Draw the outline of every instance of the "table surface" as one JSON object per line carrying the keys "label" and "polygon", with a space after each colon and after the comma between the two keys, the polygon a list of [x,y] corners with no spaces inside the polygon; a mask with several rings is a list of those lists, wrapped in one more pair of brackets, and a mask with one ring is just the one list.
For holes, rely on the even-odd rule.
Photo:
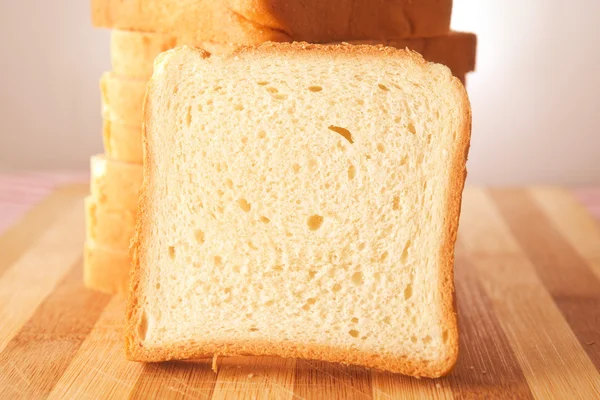
{"label": "table surface", "polygon": [[325,399],[340,398],[376,399],[417,398],[483,398],[600,399],[600,224],[571,192],[558,188],[494,189],[469,188],[465,191],[460,230],[456,253],[456,288],[461,338],[459,360],[451,375],[437,380],[411,378],[354,367],[307,360],[247,357],[220,358],[218,373],[211,372],[211,360],[142,365],[124,360],[122,339],[123,299],[89,291],[82,286],[82,252],[84,237],[83,197],[89,192],[85,185],[71,185],[54,189],[0,236],[0,393],[2,398],[64,398],[71,399],[138,398],[226,399],[249,398]]}

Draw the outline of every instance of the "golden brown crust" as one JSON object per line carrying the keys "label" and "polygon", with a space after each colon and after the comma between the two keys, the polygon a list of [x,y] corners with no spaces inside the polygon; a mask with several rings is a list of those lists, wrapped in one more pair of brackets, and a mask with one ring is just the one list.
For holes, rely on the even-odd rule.
{"label": "golden brown crust", "polygon": [[268,41],[296,41],[325,42],[360,39],[379,39],[414,37],[430,37],[444,35],[449,32],[452,4],[452,0],[403,0],[399,1],[379,0],[308,0],[300,2],[284,0],[117,0],[92,0],[92,20],[95,26],[140,31],[171,33],[187,37],[195,44],[204,41],[213,41],[253,45]]}
{"label": "golden brown crust", "polygon": [[[144,244],[147,231],[150,203],[149,190],[153,176],[150,170],[153,156],[148,141],[146,124],[149,120],[149,95],[154,89],[156,76],[150,80],[145,101],[143,139],[145,151],[144,168],[144,180],[141,191],[138,213],[139,217],[131,247],[132,267],[126,317],[126,352],[129,359],[134,361],[153,362],[181,359],[194,359],[214,356],[263,355],[322,360],[332,362],[362,365],[366,367],[421,377],[439,377],[449,372],[454,365],[458,354],[458,333],[454,303],[453,257],[465,174],[465,165],[470,138],[471,113],[468,99],[464,88],[457,78],[452,78],[452,84],[464,114],[457,122],[457,141],[453,161],[447,205],[447,227],[444,237],[444,244],[441,252],[440,289],[442,304],[442,324],[447,334],[446,345],[449,353],[439,362],[435,362],[374,354],[362,351],[299,343],[251,341],[222,343],[211,341],[194,341],[155,348],[146,348],[137,335],[137,324],[141,316],[140,304],[144,297],[145,289],[142,284]],[[288,55],[309,52],[344,57],[385,56],[409,59],[419,65],[426,65],[425,61],[419,53],[387,47],[379,47],[363,45],[355,46],[347,44],[331,45],[320,45],[304,43],[267,43],[257,47],[240,48],[233,53],[216,57],[222,58],[247,56],[253,54]],[[166,62],[168,57],[195,53],[204,59],[210,56],[205,51],[186,48],[179,48],[163,54],[156,63]]]}

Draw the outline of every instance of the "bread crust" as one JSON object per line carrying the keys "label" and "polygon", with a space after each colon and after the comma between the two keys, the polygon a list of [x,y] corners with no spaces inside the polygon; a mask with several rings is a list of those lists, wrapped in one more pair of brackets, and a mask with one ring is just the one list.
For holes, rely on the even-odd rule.
{"label": "bread crust", "polygon": [[[353,349],[343,349],[327,346],[290,342],[271,342],[250,340],[242,342],[191,341],[155,348],[144,347],[136,332],[142,311],[141,304],[146,293],[141,278],[144,273],[142,261],[146,239],[150,234],[147,230],[149,219],[149,212],[152,200],[149,195],[149,189],[153,184],[153,175],[151,170],[153,155],[149,146],[146,123],[149,119],[148,94],[145,99],[143,136],[144,154],[144,178],[140,197],[136,230],[131,247],[132,266],[126,316],[126,353],[129,360],[148,362],[155,362],[179,359],[194,359],[213,356],[264,355],[321,360],[340,363],[361,365],[366,367],[419,377],[439,377],[448,373],[456,362],[458,351],[458,332],[454,298],[453,257],[463,189],[466,172],[465,165],[470,141],[471,123],[471,114],[469,102],[465,89],[457,78],[451,78],[456,97],[464,112],[457,122],[457,136],[451,165],[450,188],[446,201],[447,225],[440,254],[441,258],[439,276],[442,315],[442,323],[446,336],[447,353],[439,362],[421,361],[370,353]],[[342,45],[322,45],[303,43],[278,44],[266,43],[257,47],[240,48],[232,53],[216,57],[226,58],[242,56],[246,54],[276,54],[280,55],[299,54],[310,51],[333,56],[354,57],[380,57],[385,54],[390,57],[407,58],[424,67],[427,63],[419,53],[387,47]],[[195,52],[202,58],[210,57],[206,51],[181,48],[165,53],[157,60],[157,64],[165,61],[167,57],[174,57],[180,52]],[[148,93],[153,92],[156,76],[150,80]]]}
{"label": "bread crust", "polygon": [[402,0],[398,1],[380,0],[308,0],[304,1],[270,0],[92,0],[92,20],[95,26],[138,31],[172,33],[189,39],[191,44],[207,41],[253,45],[268,41],[304,41],[321,43],[345,40],[404,38],[409,37],[432,37],[449,33],[452,5],[452,0]]}
{"label": "bread crust", "polygon": [[[135,78],[147,80],[151,77],[156,56],[162,52],[180,45],[191,45],[178,38],[158,33],[138,32],[114,30],[111,39],[111,56],[114,74],[127,78]],[[428,61],[446,65],[452,70],[453,74],[464,81],[464,74],[475,70],[477,40],[476,35],[471,33],[453,31],[446,35],[426,38],[393,39],[380,41],[374,40],[353,40],[348,43],[357,44],[384,45],[399,48],[408,48],[421,54]],[[237,46],[210,42],[205,42],[195,45],[213,54],[220,54],[232,51]]]}

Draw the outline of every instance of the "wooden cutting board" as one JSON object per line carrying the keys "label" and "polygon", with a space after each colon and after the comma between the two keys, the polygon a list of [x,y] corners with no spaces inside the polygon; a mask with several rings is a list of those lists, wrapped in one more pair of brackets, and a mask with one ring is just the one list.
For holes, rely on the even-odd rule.
{"label": "wooden cutting board", "polygon": [[142,365],[124,360],[121,335],[124,299],[87,291],[82,285],[82,248],[84,237],[83,200],[87,187],[71,186],[57,190],[0,238],[0,399],[28,398],[102,399],[106,398],[167,399],[252,399],[257,398],[296,399],[394,399],[431,398],[600,399],[600,228],[584,209],[564,190],[553,188],[502,190],[468,189],[464,197],[462,220],[456,255],[456,286],[461,336],[461,349],[457,366],[449,376],[438,380],[418,379],[316,361],[270,358],[219,358],[218,374],[212,373],[210,361]]}

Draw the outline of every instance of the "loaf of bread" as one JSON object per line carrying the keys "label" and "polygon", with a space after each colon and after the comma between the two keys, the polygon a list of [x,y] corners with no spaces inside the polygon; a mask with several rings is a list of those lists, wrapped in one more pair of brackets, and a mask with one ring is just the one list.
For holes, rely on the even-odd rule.
{"label": "loaf of bread", "polygon": [[442,65],[426,63],[417,53],[385,47],[341,45],[333,46],[271,43],[216,57],[200,50],[181,48],[159,55],[156,71],[149,84],[145,108],[144,181],[140,196],[139,220],[132,244],[132,278],[127,311],[126,349],[129,359],[149,362],[220,355],[264,355],[307,358],[354,364],[417,376],[436,377],[448,372],[457,358],[458,337],[453,299],[453,258],[471,124],[470,106],[463,85]]}
{"label": "loaf of bread", "polygon": [[132,238],[135,225],[135,219],[136,209],[119,209],[115,207],[111,208],[106,207],[100,204],[91,196],[85,199],[86,215],[86,231],[88,239],[101,246],[111,248],[123,252],[128,252],[130,240]]}
{"label": "loaf of bread", "polygon": [[[189,44],[175,39],[171,36],[161,34],[114,30],[112,34],[111,44],[111,52],[113,72],[118,76],[148,80],[153,71],[154,59],[162,52],[176,46]],[[372,40],[352,41],[351,44],[383,44],[399,48],[407,48],[419,52],[426,60],[447,65],[458,78],[464,79],[465,74],[474,70],[475,66],[476,44],[476,34],[460,32],[452,32],[447,35],[429,38],[415,38],[390,40],[383,42],[377,42]],[[232,51],[236,46],[216,43],[202,43],[201,48],[213,54],[221,54]]]}
{"label": "loaf of bread", "polygon": [[126,125],[120,122],[115,122],[105,119],[103,120],[103,138],[105,154],[111,159],[121,161],[128,163],[133,163],[142,164],[142,159],[141,126],[134,126]]}
{"label": "loaf of bread", "polygon": [[105,247],[100,246],[88,239],[84,247],[84,283],[88,288],[110,294],[125,293],[128,288],[128,279],[130,267],[130,260],[128,252],[124,251],[118,251]]}
{"label": "loaf of bread", "polygon": [[293,41],[326,42],[368,39],[375,40],[412,37],[433,37],[448,34],[450,25],[452,0],[353,0],[308,0],[304,1],[266,0],[92,0],[92,19],[95,26],[125,30],[168,33],[185,39],[185,43],[197,45],[203,42],[233,43],[245,45],[259,44],[268,41]]}
{"label": "loaf of bread", "polygon": [[121,162],[109,159],[102,155],[98,155],[91,158],[91,195],[97,205],[101,206],[106,210],[129,210],[134,211],[137,209],[139,192],[142,181],[142,165]]}

